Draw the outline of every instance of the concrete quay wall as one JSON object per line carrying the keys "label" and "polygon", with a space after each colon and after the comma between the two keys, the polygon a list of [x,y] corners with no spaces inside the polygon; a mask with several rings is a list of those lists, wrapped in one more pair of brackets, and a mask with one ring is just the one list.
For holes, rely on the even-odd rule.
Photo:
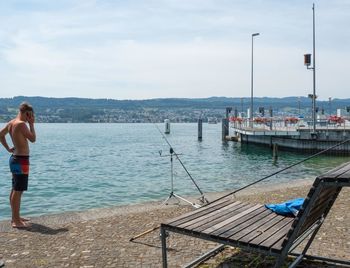
{"label": "concrete quay wall", "polygon": [[[312,137],[310,130],[299,130],[300,135],[284,136],[262,135],[258,135],[240,134],[239,140],[243,143],[250,143],[259,144],[271,147],[275,144],[277,144],[279,149],[293,151],[316,152],[326,149],[337,144],[342,141],[350,139],[350,130],[334,129],[336,130],[318,130],[316,139]],[[329,153],[336,154],[346,155],[350,155],[350,141],[329,151]]]}

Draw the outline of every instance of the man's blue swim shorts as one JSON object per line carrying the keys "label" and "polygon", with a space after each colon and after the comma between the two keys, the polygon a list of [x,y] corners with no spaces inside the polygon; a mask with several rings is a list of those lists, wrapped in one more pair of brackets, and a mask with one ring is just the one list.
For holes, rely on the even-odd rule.
{"label": "man's blue swim shorts", "polygon": [[29,161],[29,156],[22,156],[12,155],[9,160],[10,172],[11,170],[12,176],[12,189],[16,191],[26,191],[28,187],[28,183],[29,167],[30,166]]}

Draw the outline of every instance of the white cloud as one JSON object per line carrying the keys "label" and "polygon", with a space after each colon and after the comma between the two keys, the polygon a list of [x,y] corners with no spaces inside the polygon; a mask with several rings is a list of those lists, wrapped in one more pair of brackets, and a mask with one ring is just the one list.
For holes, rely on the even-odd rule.
{"label": "white cloud", "polygon": [[[303,54],[312,51],[312,13],[310,1],[233,1],[165,0],[116,2],[112,1],[64,1],[53,8],[48,2],[36,0],[32,8],[2,7],[9,12],[3,14],[0,23],[10,26],[0,31],[0,78],[2,82],[2,96],[26,95],[99,97],[120,98],[191,97],[222,96],[250,96],[251,32],[262,33],[255,41],[255,96],[273,96],[308,95],[313,76],[303,66]],[[330,90],[335,97],[348,97],[345,65],[350,59],[348,48],[350,36],[346,28],[350,21],[348,14],[350,7],[346,2],[321,0],[316,4],[317,26],[317,83],[320,97],[326,99]]]}

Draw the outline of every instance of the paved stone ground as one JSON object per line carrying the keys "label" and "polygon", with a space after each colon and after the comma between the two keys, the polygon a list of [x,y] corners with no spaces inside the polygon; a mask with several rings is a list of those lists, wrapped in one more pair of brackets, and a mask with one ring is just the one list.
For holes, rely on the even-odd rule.
{"label": "paved stone ground", "polygon": [[[308,254],[350,261],[350,218],[349,214],[350,206],[350,188],[343,188],[335,203],[310,248]],[[215,257],[203,264],[202,267],[214,267],[218,268],[239,267],[272,267],[272,262],[267,259],[263,256],[245,254],[232,248],[227,248]],[[239,200],[261,203],[276,203],[297,197],[305,197],[310,187],[298,187],[275,189],[272,191],[239,197]],[[334,265],[324,264],[317,262],[304,262],[297,267],[310,267],[314,268],[325,267],[334,267]]]}
{"label": "paved stone ground", "polygon": [[[156,226],[163,221],[194,209],[190,206],[164,205],[158,203],[148,203],[144,204],[93,210],[84,212],[45,216],[32,219],[33,225],[29,230],[17,230],[11,228],[9,221],[0,221],[0,257],[6,261],[6,268],[19,267],[161,267],[161,254],[159,233],[158,229],[130,242],[130,238]],[[316,239],[315,243],[310,250],[310,253],[346,259],[350,257],[350,219],[349,215],[350,199],[350,190],[346,189],[342,193]],[[217,245],[215,244],[170,233],[168,240],[169,252],[169,267],[180,267]],[[290,187],[281,189],[274,189],[264,192],[253,188],[248,195],[238,197],[244,200],[262,203],[280,202],[293,197],[305,196],[308,187]],[[232,260],[232,255],[237,254],[237,250],[228,249],[201,265],[204,267],[243,267]],[[250,267],[264,267],[250,261],[257,257],[248,257],[247,264],[252,263],[255,265]]]}

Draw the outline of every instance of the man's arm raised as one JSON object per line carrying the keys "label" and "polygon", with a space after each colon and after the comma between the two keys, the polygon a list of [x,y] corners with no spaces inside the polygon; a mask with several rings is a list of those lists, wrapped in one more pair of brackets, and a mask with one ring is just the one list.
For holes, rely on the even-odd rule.
{"label": "man's arm raised", "polygon": [[1,144],[5,147],[6,150],[11,153],[13,152],[14,148],[10,148],[7,142],[5,137],[9,132],[9,122],[7,125],[0,130],[0,140]]}
{"label": "man's arm raised", "polygon": [[34,127],[34,123],[33,122],[29,122],[29,129],[27,126],[24,122],[17,126],[21,128],[20,129],[25,138],[27,138],[30,142],[34,143],[36,140],[36,135]]}

